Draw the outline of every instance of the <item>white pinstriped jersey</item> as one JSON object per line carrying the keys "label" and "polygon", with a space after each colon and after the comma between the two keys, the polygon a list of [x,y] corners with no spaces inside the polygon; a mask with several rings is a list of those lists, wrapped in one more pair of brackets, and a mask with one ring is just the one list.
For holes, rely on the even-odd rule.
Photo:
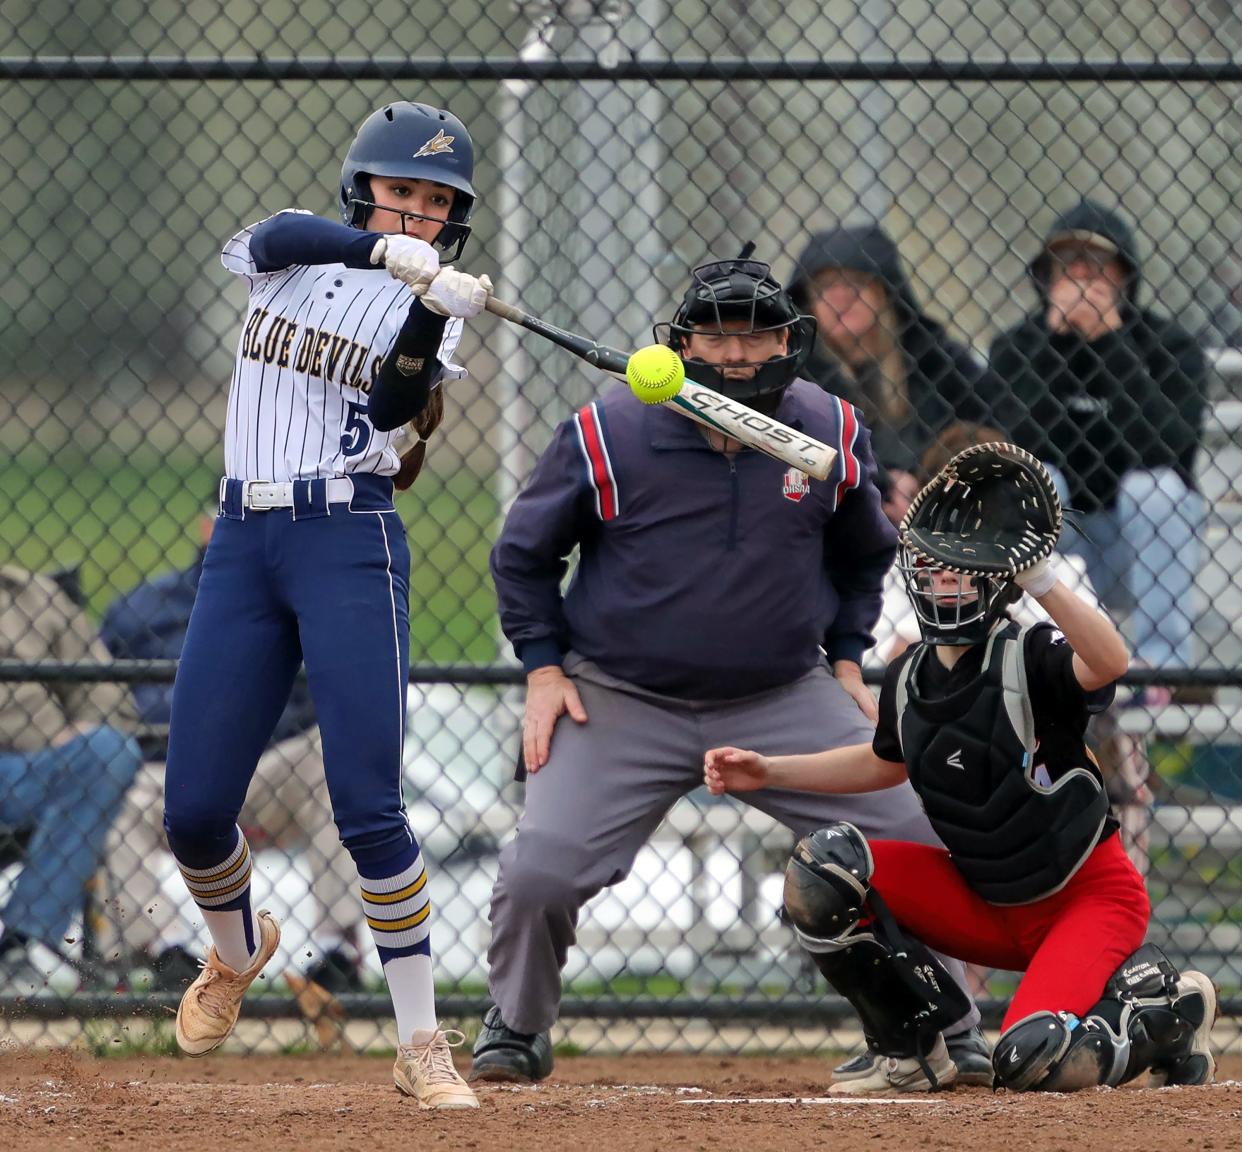
{"label": "white pinstriped jersey", "polygon": [[[225,441],[225,474],[240,480],[279,481],[339,476],[358,471],[390,476],[398,471],[400,430],[378,432],[364,412],[371,383],[406,318],[411,300],[410,290],[383,270],[350,269],[342,264],[296,265],[270,273],[258,273],[249,246],[254,224],[228,240],[220,257],[226,269],[248,280],[250,292],[246,319],[235,363],[228,405]],[[465,377],[467,371],[450,360],[461,336],[462,320],[450,318],[437,355],[444,367],[442,380]]]}

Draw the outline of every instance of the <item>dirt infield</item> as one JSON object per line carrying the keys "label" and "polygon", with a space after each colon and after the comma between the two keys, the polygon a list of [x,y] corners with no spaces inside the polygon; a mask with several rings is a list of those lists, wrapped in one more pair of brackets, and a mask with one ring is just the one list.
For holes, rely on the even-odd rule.
{"label": "dirt infield", "polygon": [[885,1149],[1072,1150],[1226,1150],[1242,1145],[1242,1082],[1242,1056],[1222,1061],[1221,1083],[1203,1089],[1098,1090],[1069,1096],[1033,1095],[1014,1097],[974,1088],[891,1103],[823,1103],[826,1062],[812,1058],[665,1056],[568,1058],[559,1061],[553,1081],[536,1087],[483,1087],[478,1113],[422,1114],[392,1088],[388,1060],[346,1056],[210,1057],[201,1061],[167,1057],[98,1060],[71,1052],[29,1052],[0,1055],[0,1147],[9,1152],[61,1149],[125,1150],[247,1148],[270,1152],[381,1148],[636,1152],[684,1148],[690,1152],[750,1152],[810,1148],[830,1140],[833,1152]]}

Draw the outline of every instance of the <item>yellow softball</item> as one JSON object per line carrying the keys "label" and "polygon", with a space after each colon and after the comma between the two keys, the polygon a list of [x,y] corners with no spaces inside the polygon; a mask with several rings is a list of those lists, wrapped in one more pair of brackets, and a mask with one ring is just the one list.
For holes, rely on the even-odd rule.
{"label": "yellow softball", "polygon": [[639,349],[629,357],[626,367],[626,379],[633,394],[645,404],[658,404],[671,399],[679,393],[685,380],[685,369],[683,359],[672,349],[664,345],[655,344]]}

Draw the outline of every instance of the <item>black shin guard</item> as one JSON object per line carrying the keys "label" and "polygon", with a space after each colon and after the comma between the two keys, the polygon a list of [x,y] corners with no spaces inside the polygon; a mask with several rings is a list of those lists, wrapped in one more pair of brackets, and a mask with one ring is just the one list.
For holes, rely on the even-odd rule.
{"label": "black shin guard", "polygon": [[[970,1000],[928,948],[902,932],[876,893],[868,887],[873,864],[865,840],[854,826],[842,823],[816,832],[799,843],[786,871],[785,910],[799,939],[831,986],[858,1011],[871,1051],[887,1056],[924,1060],[943,1028],[970,1012]],[[924,1070],[933,1084],[937,1081],[924,1063]]]}
{"label": "black shin guard", "polygon": [[1181,976],[1157,946],[1147,944],[1137,950],[1109,980],[1103,997],[1080,1019],[1069,1013],[1038,1012],[1007,1028],[995,1047],[993,1061],[998,1085],[1015,1090],[1071,1091],[1087,1087],[1121,1085],[1151,1068],[1154,1084],[1200,1084],[1210,1081],[1215,1066],[1207,1044],[1216,1009],[1215,989],[1203,974],[1191,971]]}
{"label": "black shin guard", "polygon": [[1125,1083],[1148,1069],[1164,1077],[1164,1083],[1206,1083],[1211,1058],[1205,1045],[1216,1013],[1216,994],[1211,982],[1197,972],[1180,973],[1157,946],[1146,943],[1122,965],[1109,981],[1102,999],[1089,1015],[1105,1015],[1111,1003],[1121,1005],[1118,1027],[1124,1026],[1129,1045],[1128,1059],[1117,1083]]}

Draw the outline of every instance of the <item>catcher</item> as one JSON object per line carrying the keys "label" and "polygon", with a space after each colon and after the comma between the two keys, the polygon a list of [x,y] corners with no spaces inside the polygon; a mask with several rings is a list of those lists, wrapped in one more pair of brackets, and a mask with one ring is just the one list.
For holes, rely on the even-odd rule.
{"label": "catcher", "polygon": [[[946,849],[893,841],[867,842],[852,824],[836,823],[801,840],[786,868],[784,911],[825,977],[859,1012],[875,1061],[856,1078],[834,1080],[830,1094],[928,1090],[949,1086],[955,1073],[939,1029],[960,1014],[955,987],[925,945],[971,962],[1024,973],[1004,1019],[992,1062],[997,1087],[1059,1091],[1125,1083],[1149,1069],[1151,1086],[1205,1084],[1215,1075],[1208,1041],[1216,1012],[1216,990],[1205,974],[1177,971],[1156,945],[1143,943],[1151,909],[1144,884],[1119,843],[1099,770],[1082,738],[1089,714],[1107,708],[1129,656],[1113,623],[1059,582],[1054,554],[1063,516],[1049,475],[1034,457],[1010,444],[992,443],[963,450],[917,495],[901,526],[900,567],[923,637],[888,667],[874,742],[810,755],[772,757],[728,747],[706,754],[705,781],[713,794],[771,787],[845,794],[883,789],[909,778]],[[1005,612],[1023,593],[1036,597],[1055,623],[1020,629]]]}

